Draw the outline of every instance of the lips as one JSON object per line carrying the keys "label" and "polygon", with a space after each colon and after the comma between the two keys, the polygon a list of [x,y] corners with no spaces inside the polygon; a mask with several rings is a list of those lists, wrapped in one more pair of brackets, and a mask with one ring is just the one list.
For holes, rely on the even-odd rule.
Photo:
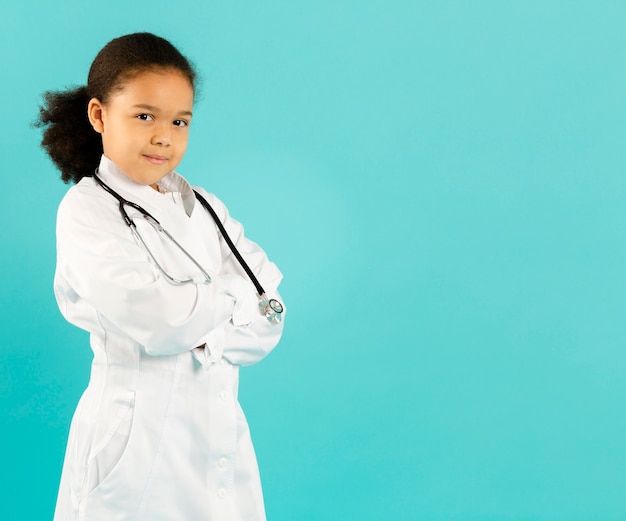
{"label": "lips", "polygon": [[149,154],[144,154],[143,157],[149,162],[156,165],[161,165],[165,164],[168,160],[168,158],[167,157],[154,154],[155,155]]}

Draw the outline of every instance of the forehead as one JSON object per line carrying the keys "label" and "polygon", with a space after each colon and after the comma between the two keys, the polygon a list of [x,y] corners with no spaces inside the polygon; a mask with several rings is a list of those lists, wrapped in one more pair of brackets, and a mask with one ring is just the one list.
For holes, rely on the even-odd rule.
{"label": "forehead", "polygon": [[151,105],[162,109],[184,110],[190,111],[193,105],[194,91],[189,79],[181,72],[171,69],[166,70],[144,71],[132,76],[123,82],[119,89],[111,96],[110,102],[114,103]]}

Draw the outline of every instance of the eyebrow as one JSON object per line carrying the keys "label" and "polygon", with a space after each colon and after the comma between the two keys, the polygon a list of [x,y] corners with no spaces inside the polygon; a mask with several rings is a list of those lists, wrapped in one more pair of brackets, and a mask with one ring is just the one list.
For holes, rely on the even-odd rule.
{"label": "eyebrow", "polygon": [[[159,112],[159,108],[150,105],[144,104],[137,104],[132,107],[134,108],[138,108],[147,110],[153,112]],[[184,110],[177,113],[179,114],[177,115],[192,116],[192,112]]]}

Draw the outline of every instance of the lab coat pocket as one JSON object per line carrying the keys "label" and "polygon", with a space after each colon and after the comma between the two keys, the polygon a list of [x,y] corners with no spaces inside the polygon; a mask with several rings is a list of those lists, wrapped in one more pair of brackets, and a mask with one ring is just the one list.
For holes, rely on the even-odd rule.
{"label": "lab coat pocket", "polygon": [[129,392],[127,396],[120,400],[119,406],[112,418],[111,424],[106,434],[94,448],[88,461],[85,477],[84,496],[89,495],[95,491],[108,477],[112,475],[122,460],[127,448],[133,424],[135,396],[135,392]]}

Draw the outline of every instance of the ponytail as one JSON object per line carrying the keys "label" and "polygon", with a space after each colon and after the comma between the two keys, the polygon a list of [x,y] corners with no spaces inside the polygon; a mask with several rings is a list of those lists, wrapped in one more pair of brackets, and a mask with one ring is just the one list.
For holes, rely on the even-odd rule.
{"label": "ponytail", "polygon": [[76,183],[83,177],[92,175],[97,167],[103,152],[101,136],[93,129],[87,115],[87,107],[90,99],[85,86],[63,91],[51,91],[44,93],[44,103],[40,108],[39,118],[35,125],[39,127],[44,127],[41,145],[61,172],[61,178],[66,183],[71,181]]}

